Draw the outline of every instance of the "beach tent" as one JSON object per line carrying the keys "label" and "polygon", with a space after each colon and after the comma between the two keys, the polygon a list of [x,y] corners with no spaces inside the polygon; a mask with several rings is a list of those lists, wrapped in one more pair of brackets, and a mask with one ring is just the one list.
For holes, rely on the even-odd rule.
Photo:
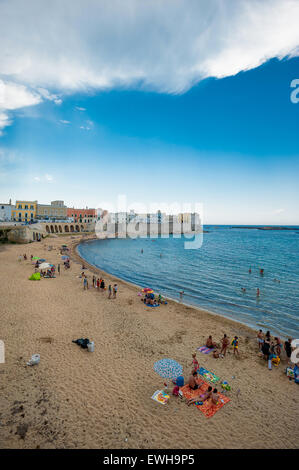
{"label": "beach tent", "polygon": [[29,278],[29,280],[40,280],[41,278],[41,277],[40,273],[33,273]]}
{"label": "beach tent", "polygon": [[40,268],[41,270],[50,268],[52,266],[48,263],[43,263],[39,266],[39,270]]}

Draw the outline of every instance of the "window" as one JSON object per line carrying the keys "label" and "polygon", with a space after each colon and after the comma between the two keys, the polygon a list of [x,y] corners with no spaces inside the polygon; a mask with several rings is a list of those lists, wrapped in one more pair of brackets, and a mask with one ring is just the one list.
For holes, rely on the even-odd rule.
{"label": "window", "polygon": [[27,219],[28,215],[29,214],[25,213],[25,219]]}
{"label": "window", "polygon": [[22,205],[20,203],[18,206],[19,209],[22,209]]}
{"label": "window", "polygon": [[25,205],[25,209],[28,209],[28,205]]}
{"label": "window", "polygon": [[30,209],[33,210],[34,210],[34,206],[32,205],[30,205]]}

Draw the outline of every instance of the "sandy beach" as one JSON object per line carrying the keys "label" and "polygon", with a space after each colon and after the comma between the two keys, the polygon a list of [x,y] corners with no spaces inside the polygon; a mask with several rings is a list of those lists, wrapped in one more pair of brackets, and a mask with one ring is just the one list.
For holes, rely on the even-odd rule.
{"label": "sandy beach", "polygon": [[[4,245],[0,246],[1,298],[0,323],[0,339],[5,342],[6,362],[0,365],[0,448],[142,448],[159,449],[200,448],[298,448],[299,420],[299,387],[284,374],[286,363],[284,352],[279,367],[269,371],[264,360],[258,356],[256,332],[237,322],[171,301],[157,308],[145,307],[136,293],[140,290],[90,266],[84,271],[88,276],[90,289],[84,292],[81,278],[81,261],[74,249],[81,236],[59,236],[28,245]],[[215,341],[219,342],[225,332],[230,339],[237,334],[240,341],[240,358],[234,357],[231,348],[224,359],[214,359],[212,355],[196,354],[199,364],[230,383],[232,390],[226,394],[231,400],[209,420],[194,406],[187,407],[185,401],[171,395],[169,403],[163,406],[151,400],[152,393],[163,388],[163,380],[153,370],[154,362],[164,357],[175,359],[183,366],[185,381],[190,376],[192,355],[211,333]],[[30,260],[31,253],[55,264],[61,263],[61,274],[54,279],[27,280],[34,270]],[[107,284],[117,282],[119,288],[117,298],[109,301],[107,291],[101,293],[91,287],[93,273],[101,274]],[[59,249],[63,242],[72,247],[71,269],[64,270]],[[84,336],[95,342],[95,351],[89,354],[71,341]],[[35,352],[41,355],[41,361],[37,366],[29,367],[25,364]],[[29,260],[19,262],[17,257],[25,252]],[[54,249],[47,251],[50,244]]]}

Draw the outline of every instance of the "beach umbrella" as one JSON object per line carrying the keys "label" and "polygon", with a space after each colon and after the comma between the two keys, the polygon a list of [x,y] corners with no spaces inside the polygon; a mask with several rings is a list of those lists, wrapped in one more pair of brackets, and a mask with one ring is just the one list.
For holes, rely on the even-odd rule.
{"label": "beach umbrella", "polygon": [[39,266],[39,270],[40,268],[41,270],[50,268],[52,266],[48,263],[43,263]]}
{"label": "beach umbrella", "polygon": [[148,288],[144,288],[143,287],[142,292],[146,294],[150,293],[154,293],[154,290],[150,288],[146,287]]}
{"label": "beach umbrella", "polygon": [[33,260],[39,260],[41,258],[37,257],[32,257]]}
{"label": "beach umbrella", "polygon": [[46,259],[44,259],[40,258],[39,261],[42,262],[46,262]]}
{"label": "beach umbrella", "polygon": [[69,259],[69,257],[65,255],[64,255],[60,258],[63,260]]}
{"label": "beach umbrella", "polygon": [[67,247],[67,245],[63,244],[62,247]]}
{"label": "beach umbrella", "polygon": [[179,376],[181,376],[183,371],[183,367],[177,362],[175,360],[166,358],[167,359],[162,359],[156,362],[155,361],[154,368],[155,372],[157,372],[162,378],[171,379],[175,379]]}

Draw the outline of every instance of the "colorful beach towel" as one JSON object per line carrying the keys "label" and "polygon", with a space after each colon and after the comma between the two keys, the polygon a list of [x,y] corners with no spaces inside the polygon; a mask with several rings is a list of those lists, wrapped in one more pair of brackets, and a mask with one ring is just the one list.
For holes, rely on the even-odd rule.
{"label": "colorful beach towel", "polygon": [[208,354],[215,349],[213,348],[209,348],[205,346],[204,346],[197,348],[197,350],[204,354]]}
{"label": "colorful beach towel", "polygon": [[[204,401],[202,405],[194,403],[197,408],[208,418],[212,417],[217,411],[230,401],[228,397],[218,392],[219,397],[219,401],[218,401],[217,405],[211,404],[210,400]],[[198,397],[198,403],[201,402],[201,396],[208,390],[209,384],[199,379],[195,380],[199,384],[201,383],[200,389],[196,390],[190,389],[189,385],[183,386],[180,390],[187,399]]]}
{"label": "colorful beach towel", "polygon": [[154,396],[150,397],[155,401],[156,401],[161,404],[165,405],[168,401],[170,397],[170,396],[165,393],[164,391],[158,390],[152,395]]}
{"label": "colorful beach towel", "polygon": [[201,367],[199,371],[199,374],[205,379],[209,381],[214,384],[218,383],[220,380],[220,378],[213,373],[209,371],[202,367]]}

